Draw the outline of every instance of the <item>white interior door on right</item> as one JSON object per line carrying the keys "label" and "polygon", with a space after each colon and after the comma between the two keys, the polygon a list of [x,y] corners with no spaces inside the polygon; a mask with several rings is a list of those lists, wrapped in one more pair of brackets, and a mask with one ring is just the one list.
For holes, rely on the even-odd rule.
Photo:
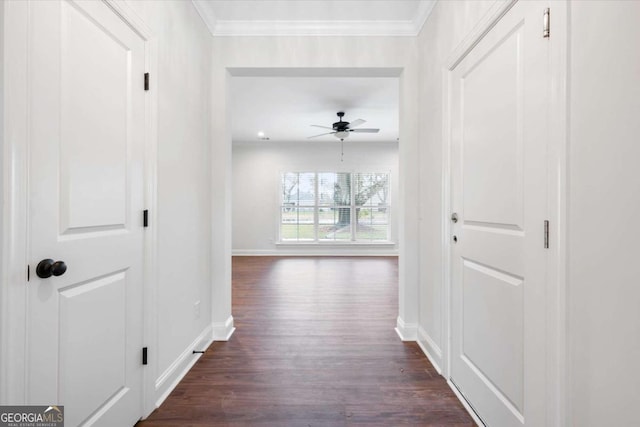
{"label": "white interior door on right", "polygon": [[543,17],[547,4],[543,2],[518,1],[458,63],[451,72],[451,188],[452,212],[458,216],[451,228],[451,354],[450,379],[488,427],[545,426],[545,328],[546,254],[544,233],[547,210],[547,159],[549,83],[548,39],[543,37]]}

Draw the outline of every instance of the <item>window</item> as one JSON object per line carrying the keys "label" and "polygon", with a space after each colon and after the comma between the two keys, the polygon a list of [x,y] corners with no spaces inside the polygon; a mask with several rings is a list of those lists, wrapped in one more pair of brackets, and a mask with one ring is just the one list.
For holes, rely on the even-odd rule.
{"label": "window", "polygon": [[281,177],[280,240],[284,242],[381,242],[389,240],[389,216],[390,212],[389,181],[389,172],[361,173],[337,172],[285,172]]}

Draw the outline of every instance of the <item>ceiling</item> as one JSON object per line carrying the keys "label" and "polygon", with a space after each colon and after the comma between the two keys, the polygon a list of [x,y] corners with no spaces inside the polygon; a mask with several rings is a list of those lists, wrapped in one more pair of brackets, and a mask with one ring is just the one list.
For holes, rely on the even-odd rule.
{"label": "ceiling", "polygon": [[[352,121],[359,118],[368,121],[360,127],[372,127],[382,129],[378,134],[351,133],[348,140],[396,142],[398,137],[398,79],[393,77],[276,77],[235,76],[232,80],[232,138],[235,143],[261,140],[256,134],[263,131],[270,141],[337,141],[332,135],[307,140],[308,136],[322,133],[323,129],[310,127],[311,123],[330,127],[337,120],[336,111],[345,111],[344,121]],[[214,36],[333,35],[372,35],[411,36],[418,35],[436,0],[197,0],[192,0]]]}
{"label": "ceiling", "polygon": [[399,79],[391,77],[232,77],[231,82],[232,139],[234,143],[261,141],[258,132],[264,132],[269,141],[322,143],[338,141],[332,134],[312,139],[306,137],[330,131],[309,126],[313,124],[331,127],[334,122],[338,121],[337,111],[345,111],[343,120],[351,122],[360,118],[367,121],[361,128],[379,128],[380,132],[376,134],[364,133],[351,133],[347,140],[397,142],[399,130]]}
{"label": "ceiling", "polygon": [[437,0],[255,0],[192,0],[198,11],[214,36],[249,35],[366,35],[414,36],[418,34]]}

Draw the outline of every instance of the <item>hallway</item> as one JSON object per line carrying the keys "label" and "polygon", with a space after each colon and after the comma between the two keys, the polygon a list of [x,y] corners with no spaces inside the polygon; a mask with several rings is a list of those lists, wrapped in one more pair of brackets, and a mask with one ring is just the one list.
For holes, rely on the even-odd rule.
{"label": "hallway", "polygon": [[439,376],[415,342],[402,343],[394,332],[398,300],[398,262],[396,257],[330,257],[322,258],[234,257],[233,262],[233,309],[237,330],[229,342],[215,342],[162,405],[140,427],[188,425],[195,426],[386,426],[409,425],[470,426],[474,424],[443,378]]}

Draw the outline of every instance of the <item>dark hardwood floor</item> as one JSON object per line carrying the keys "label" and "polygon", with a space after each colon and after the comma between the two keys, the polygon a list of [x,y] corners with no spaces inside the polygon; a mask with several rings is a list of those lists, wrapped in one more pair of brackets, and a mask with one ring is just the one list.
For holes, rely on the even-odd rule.
{"label": "dark hardwood floor", "polygon": [[233,262],[233,313],[237,329],[229,342],[215,342],[162,405],[146,421],[138,423],[138,427],[167,426],[385,426],[474,426],[473,422],[440,375],[439,376],[416,344],[401,342],[394,331],[398,307],[398,266],[396,257],[311,257],[289,258],[263,257],[234,257]]}

